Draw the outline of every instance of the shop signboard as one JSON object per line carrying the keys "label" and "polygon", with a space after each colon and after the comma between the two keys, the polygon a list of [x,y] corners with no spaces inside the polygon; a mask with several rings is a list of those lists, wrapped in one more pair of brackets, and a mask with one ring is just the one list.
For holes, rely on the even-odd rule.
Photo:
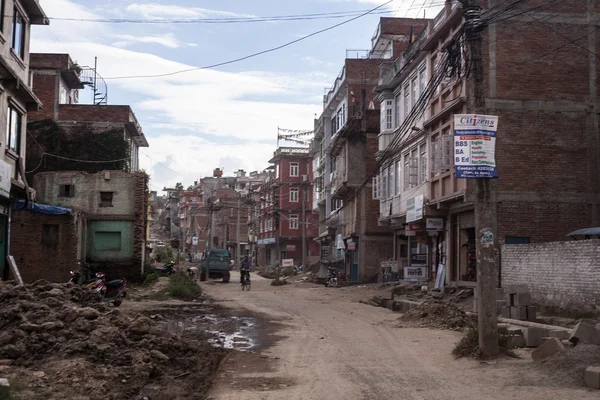
{"label": "shop signboard", "polygon": [[276,242],[276,238],[262,238],[264,239],[259,239],[257,242],[258,245],[264,245],[275,244]]}
{"label": "shop signboard", "polygon": [[426,264],[427,262],[427,254],[425,253],[418,253],[414,254],[411,254],[411,265],[417,265]]}
{"label": "shop signboard", "polygon": [[351,251],[355,251],[356,249],[356,243],[354,241],[351,241],[347,242],[347,250]]}
{"label": "shop signboard", "polygon": [[498,116],[467,114],[458,114],[454,116],[454,156],[455,174],[456,178],[478,179],[487,178],[498,178],[495,156],[496,137],[498,122]]}
{"label": "shop signboard", "polygon": [[4,161],[0,160],[0,196],[7,198],[11,197],[10,196],[11,182],[11,169],[12,171],[11,165]]}
{"label": "shop signboard", "polygon": [[197,246],[198,244],[198,238],[197,236],[193,236],[192,239],[192,244],[193,246]]}
{"label": "shop signboard", "polygon": [[429,231],[442,231],[443,229],[443,219],[441,218],[427,218],[426,221],[426,230]]}
{"label": "shop signboard", "polygon": [[411,281],[424,281],[428,279],[427,268],[426,266],[411,266],[404,268],[404,279]]}
{"label": "shop signboard", "polygon": [[407,199],[407,205],[406,222],[410,222],[417,221],[423,218],[423,211],[424,195],[420,195],[415,197]]}
{"label": "shop signboard", "polygon": [[294,265],[294,260],[292,259],[283,259],[282,262],[282,267],[293,267]]}

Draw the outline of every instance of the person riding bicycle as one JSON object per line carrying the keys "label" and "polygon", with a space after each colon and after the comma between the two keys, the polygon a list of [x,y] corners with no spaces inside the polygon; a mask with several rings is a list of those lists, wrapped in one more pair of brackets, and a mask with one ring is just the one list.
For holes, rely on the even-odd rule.
{"label": "person riding bicycle", "polygon": [[250,282],[250,277],[251,263],[248,258],[249,257],[245,256],[241,263],[240,268],[240,283],[242,283],[245,276],[248,283]]}

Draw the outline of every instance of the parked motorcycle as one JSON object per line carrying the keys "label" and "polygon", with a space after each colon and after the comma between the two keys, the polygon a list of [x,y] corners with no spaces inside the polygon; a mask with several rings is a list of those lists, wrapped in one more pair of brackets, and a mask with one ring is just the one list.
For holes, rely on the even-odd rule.
{"label": "parked motorcycle", "polygon": [[100,295],[99,301],[106,302],[112,302],[114,306],[120,306],[123,300],[126,296],[126,284],[127,282],[125,278],[118,279],[106,282],[106,276],[102,271],[95,274],[100,280],[91,286],[92,291]]}
{"label": "parked motorcycle", "polygon": [[163,274],[168,276],[174,273],[175,271],[175,261],[171,261],[163,265],[162,267],[156,267],[155,269],[159,274]]}
{"label": "parked motorcycle", "polygon": [[337,269],[333,268],[328,268],[328,274],[327,278],[325,282],[325,287],[337,287],[338,285],[338,273]]}

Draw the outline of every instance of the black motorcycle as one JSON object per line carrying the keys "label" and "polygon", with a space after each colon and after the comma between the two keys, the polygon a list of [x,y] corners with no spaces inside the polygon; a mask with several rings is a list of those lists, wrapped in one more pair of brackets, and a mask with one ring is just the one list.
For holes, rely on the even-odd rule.
{"label": "black motorcycle", "polygon": [[155,270],[160,274],[169,276],[170,275],[174,273],[175,273],[175,263],[176,262],[172,261],[167,263],[164,266],[160,267],[156,267]]}
{"label": "black motorcycle", "polygon": [[337,287],[338,285],[338,270],[334,268],[328,268],[328,275],[325,282],[325,287]]}

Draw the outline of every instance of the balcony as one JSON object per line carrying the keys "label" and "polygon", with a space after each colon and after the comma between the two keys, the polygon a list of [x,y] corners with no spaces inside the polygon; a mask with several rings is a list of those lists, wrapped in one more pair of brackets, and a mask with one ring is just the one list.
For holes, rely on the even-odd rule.
{"label": "balcony", "polygon": [[327,109],[330,104],[336,96],[341,88],[345,81],[346,75],[346,70],[344,66],[338,75],[334,83],[333,87],[325,89],[324,100],[323,98],[324,109]]}
{"label": "balcony", "polygon": [[392,59],[392,48],[385,50],[366,50],[350,49],[346,50],[346,59]]}

